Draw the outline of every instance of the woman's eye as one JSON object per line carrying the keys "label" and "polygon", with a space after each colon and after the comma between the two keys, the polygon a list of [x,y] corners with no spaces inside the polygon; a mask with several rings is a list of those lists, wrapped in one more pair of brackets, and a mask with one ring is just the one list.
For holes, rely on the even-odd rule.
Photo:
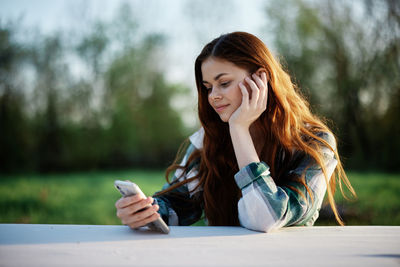
{"label": "woman's eye", "polygon": [[229,86],[230,82],[224,82],[220,84],[222,87],[226,87]]}
{"label": "woman's eye", "polygon": [[205,84],[203,84],[203,88],[207,91],[208,91],[212,88],[207,87],[207,85]]}

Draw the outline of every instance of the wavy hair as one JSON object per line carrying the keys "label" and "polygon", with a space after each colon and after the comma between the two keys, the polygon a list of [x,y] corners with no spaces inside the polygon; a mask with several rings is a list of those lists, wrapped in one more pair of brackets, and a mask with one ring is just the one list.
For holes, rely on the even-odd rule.
{"label": "wavy hair", "polygon": [[[223,122],[208,102],[208,93],[203,83],[201,68],[203,62],[211,57],[228,61],[252,74],[261,68],[266,71],[268,80],[268,99],[267,108],[254,123],[253,127],[265,137],[264,144],[259,150],[259,158],[270,166],[271,176],[277,185],[283,185],[295,190],[308,202],[307,194],[313,202],[313,195],[305,181],[305,174],[298,176],[293,175],[289,176],[284,172],[293,168],[294,151],[300,152],[311,157],[321,168],[327,184],[327,192],[329,203],[338,223],[343,226],[343,222],[336,208],[334,197],[337,181],[343,195],[342,181],[353,196],[357,196],[344,171],[338,152],[317,134],[323,132],[332,133],[323,121],[311,113],[309,105],[280,63],[276,60],[263,42],[253,35],[243,32],[233,32],[216,38],[205,46],[195,61],[195,75],[198,94],[198,114],[204,133],[203,148],[191,154],[185,166],[179,166],[179,155],[175,161],[167,170],[166,174],[167,180],[171,172],[179,168],[185,170],[195,162],[198,166],[198,176],[178,182],[160,194],[165,193],[197,178],[203,190],[202,198],[205,215],[210,225],[239,225],[237,206],[241,193],[234,180],[234,174],[239,171],[229,131],[228,123]],[[328,177],[322,153],[321,146],[327,147],[333,152],[338,163],[332,177]],[[305,193],[289,185],[289,182],[299,182],[305,187]]]}

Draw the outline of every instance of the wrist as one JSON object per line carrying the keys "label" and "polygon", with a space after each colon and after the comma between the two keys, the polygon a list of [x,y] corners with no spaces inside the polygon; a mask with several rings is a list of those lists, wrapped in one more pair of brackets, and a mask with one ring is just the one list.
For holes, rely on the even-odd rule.
{"label": "wrist", "polygon": [[229,123],[229,129],[231,133],[234,132],[242,133],[246,133],[249,132],[249,128],[251,127],[244,125],[232,123]]}
{"label": "wrist", "polygon": [[255,149],[255,147],[251,136],[249,127],[245,127],[238,125],[230,125],[230,134],[232,141],[233,146],[239,169],[241,169],[247,165],[253,162],[259,162],[259,158]]}

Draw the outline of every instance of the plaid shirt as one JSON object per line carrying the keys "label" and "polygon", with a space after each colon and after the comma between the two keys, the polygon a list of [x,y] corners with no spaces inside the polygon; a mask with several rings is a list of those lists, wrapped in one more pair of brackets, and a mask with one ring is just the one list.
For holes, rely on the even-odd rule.
{"label": "plaid shirt", "polygon": [[[269,167],[265,162],[254,162],[241,169],[234,177],[236,182],[242,193],[242,197],[239,201],[238,206],[239,221],[242,226],[252,230],[266,232],[286,226],[297,225],[313,225],[317,218],[327,187],[321,167],[314,162],[309,156],[302,156],[297,166],[285,173],[302,175],[305,170],[305,181],[313,195],[312,199],[304,186],[299,183],[290,182],[285,186],[277,186],[270,174]],[[159,212],[168,225],[189,225],[199,220],[203,213],[203,208],[199,201],[194,201],[202,192],[200,187],[193,191],[197,184],[196,179],[170,192],[154,199],[160,207]],[[190,154],[196,149],[201,149],[204,131],[201,129],[190,137],[191,144],[188,148],[181,164],[185,164]],[[327,174],[330,178],[337,164],[334,153],[326,147],[322,147],[322,151]],[[182,170],[177,170],[174,178],[176,182],[195,176],[198,172],[194,163],[181,178]],[[327,133],[322,133],[318,135],[325,140],[335,149],[336,143],[333,136]],[[170,186],[167,182],[162,189],[168,188]]]}

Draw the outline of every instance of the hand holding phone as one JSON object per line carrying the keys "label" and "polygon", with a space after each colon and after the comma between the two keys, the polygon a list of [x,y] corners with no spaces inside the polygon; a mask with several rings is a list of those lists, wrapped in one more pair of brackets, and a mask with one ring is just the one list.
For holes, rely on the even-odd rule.
{"label": "hand holding phone", "polygon": [[[146,197],[138,186],[134,183],[128,181],[124,181],[116,180],[114,183],[114,185],[118,191],[122,194],[123,197],[138,195],[142,196],[143,199],[146,199]],[[147,224],[148,227],[153,230],[168,234],[169,232],[169,228],[162,219],[160,216],[159,218],[154,221]],[[140,212],[144,210],[148,209],[152,207],[151,204],[149,204],[142,209],[136,212]]]}

